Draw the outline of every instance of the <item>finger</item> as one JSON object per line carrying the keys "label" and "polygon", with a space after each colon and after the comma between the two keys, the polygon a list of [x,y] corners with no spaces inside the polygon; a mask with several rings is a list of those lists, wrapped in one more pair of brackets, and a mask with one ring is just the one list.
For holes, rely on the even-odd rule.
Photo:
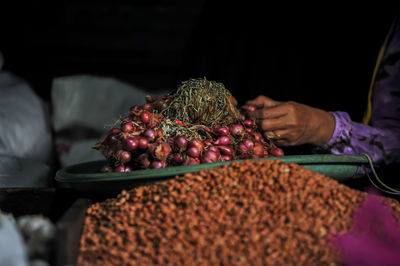
{"label": "finger", "polygon": [[261,96],[263,95],[257,97],[253,100],[248,101],[246,104],[255,106],[257,108],[270,107],[278,105],[280,103],[277,101],[275,101],[265,96]]}
{"label": "finger", "polygon": [[281,130],[286,129],[287,125],[286,120],[287,119],[278,118],[274,119],[262,119],[257,121],[258,124],[260,129],[263,131],[270,131]]}
{"label": "finger", "polygon": [[286,109],[285,105],[278,105],[278,106],[260,109],[249,113],[249,116],[254,119],[258,120],[265,119],[269,119],[278,118],[283,116],[287,114],[288,112],[287,107]]}

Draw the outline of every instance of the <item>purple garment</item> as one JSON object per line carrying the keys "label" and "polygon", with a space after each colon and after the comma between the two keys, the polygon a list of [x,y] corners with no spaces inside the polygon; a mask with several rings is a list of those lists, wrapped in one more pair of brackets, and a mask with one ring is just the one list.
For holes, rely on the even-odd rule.
{"label": "purple garment", "polygon": [[373,89],[372,100],[372,115],[369,125],[353,122],[347,113],[343,112],[330,112],[334,115],[336,124],[333,135],[327,144],[321,147],[320,150],[327,151],[334,154],[360,154],[365,153],[369,154],[373,161],[374,165],[378,167],[395,163],[400,163],[400,19],[397,18],[394,22],[388,36],[388,41],[385,53],[378,71]]}

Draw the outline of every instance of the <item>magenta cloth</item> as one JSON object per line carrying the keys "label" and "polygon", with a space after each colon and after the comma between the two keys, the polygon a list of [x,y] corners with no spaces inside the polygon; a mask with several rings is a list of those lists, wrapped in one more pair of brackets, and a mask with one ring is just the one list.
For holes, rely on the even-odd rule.
{"label": "magenta cloth", "polygon": [[365,202],[355,213],[353,220],[353,227],[351,231],[343,235],[334,237],[332,242],[339,252],[339,254],[345,265],[352,266],[362,265],[367,266],[400,265],[400,228],[389,208],[383,204],[377,196],[372,195],[368,195]]}
{"label": "magenta cloth", "polygon": [[327,144],[317,149],[320,151],[329,152],[335,154],[361,154],[365,153],[369,154],[373,161],[374,165],[378,168],[385,165],[400,163],[400,19],[396,18],[387,37],[388,41],[382,61],[378,71],[373,89],[372,102],[372,115],[369,125],[359,123],[352,121],[347,113],[343,112],[331,112],[334,116],[336,124],[333,135]]}

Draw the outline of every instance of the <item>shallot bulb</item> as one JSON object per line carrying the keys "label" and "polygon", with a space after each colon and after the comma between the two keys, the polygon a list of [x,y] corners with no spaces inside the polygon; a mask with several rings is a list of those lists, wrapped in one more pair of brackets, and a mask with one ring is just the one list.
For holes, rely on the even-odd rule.
{"label": "shallot bulb", "polygon": [[221,136],[213,143],[216,145],[228,145],[230,141],[229,137],[227,136]]}
{"label": "shallot bulb", "polygon": [[153,161],[150,166],[152,169],[156,169],[163,168],[163,166],[161,162],[159,161]]}
{"label": "shallot bulb", "polygon": [[243,124],[246,126],[244,127],[251,128],[255,125],[254,124],[253,120],[249,119],[247,119],[243,121]]}
{"label": "shallot bulb", "polygon": [[138,141],[138,145],[139,149],[146,150],[149,144],[149,143],[148,139],[143,137],[140,137]]}
{"label": "shallot bulb", "polygon": [[132,151],[137,149],[139,144],[139,141],[135,138],[127,136],[123,141],[123,148],[128,151]]}
{"label": "shallot bulb", "polygon": [[181,136],[177,136],[174,140],[174,149],[177,151],[181,151],[181,152],[186,150],[188,143],[188,142],[185,137]]}
{"label": "shallot bulb", "polygon": [[203,151],[204,147],[204,143],[200,140],[196,139],[192,139],[188,144],[189,147],[195,147],[201,152]]}
{"label": "shallot bulb", "polygon": [[204,152],[202,156],[201,161],[203,163],[210,163],[217,162],[219,158],[218,154],[215,152],[208,150]]}
{"label": "shallot bulb", "polygon": [[213,130],[213,131],[215,135],[220,136],[227,136],[229,133],[229,129],[226,127],[220,127]]}
{"label": "shallot bulb", "polygon": [[283,150],[279,148],[275,147],[277,148],[273,148],[270,152],[271,155],[273,156],[280,157],[278,156],[283,156],[284,154]]}
{"label": "shallot bulb", "polygon": [[190,157],[197,158],[200,156],[200,151],[197,147],[193,146],[192,146],[188,148],[186,152]]}
{"label": "shallot bulb", "polygon": [[218,146],[218,148],[220,151],[220,152],[222,155],[233,156],[235,151],[234,151],[233,147],[229,146]]}
{"label": "shallot bulb", "polygon": [[244,127],[240,124],[234,124],[230,126],[230,133],[235,136],[239,135],[243,135],[245,130],[244,131]]}
{"label": "shallot bulb", "polygon": [[122,163],[126,163],[130,161],[131,159],[131,153],[127,151],[121,150],[117,152],[116,156]]}

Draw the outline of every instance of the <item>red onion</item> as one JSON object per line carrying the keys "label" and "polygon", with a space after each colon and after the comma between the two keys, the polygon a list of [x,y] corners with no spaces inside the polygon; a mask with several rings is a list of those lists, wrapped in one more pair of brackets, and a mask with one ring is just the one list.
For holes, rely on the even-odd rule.
{"label": "red onion", "polygon": [[177,136],[174,140],[174,149],[177,151],[181,151],[181,152],[186,150],[188,142],[185,137],[181,136]]}
{"label": "red onion", "polygon": [[[216,153],[217,153],[218,157],[220,154],[220,152],[219,147],[215,146],[209,146],[208,150],[212,151]],[[226,146],[222,146],[220,147],[224,147]]]}
{"label": "red onion", "polygon": [[121,140],[120,142],[119,136],[114,134],[115,135],[109,135],[107,138],[107,143],[109,147],[111,150],[115,150],[119,149],[121,145]]}
{"label": "red onion", "polygon": [[244,127],[240,124],[234,124],[230,126],[230,133],[235,136],[238,135],[243,135],[244,133]]}
{"label": "red onion", "polygon": [[121,126],[121,128],[123,132],[128,132],[132,131],[134,127],[132,123],[128,122],[124,124]]}
{"label": "red onion", "polygon": [[261,143],[263,139],[263,138],[260,132],[253,132],[252,134],[254,138],[255,143],[256,142],[260,142]]}
{"label": "red onion", "polygon": [[117,128],[113,128],[109,130],[108,134],[110,135],[114,134],[118,134],[122,131],[121,130]]}
{"label": "red onion", "polygon": [[150,166],[150,162],[149,157],[147,153],[142,153],[144,154],[140,154],[136,159],[136,160],[141,167],[141,168],[145,168],[144,169],[149,167]]}
{"label": "red onion", "polygon": [[216,145],[228,145],[230,141],[229,137],[227,136],[221,136],[213,143]]}
{"label": "red onion", "polygon": [[246,149],[252,149],[254,146],[254,142],[250,139],[245,139],[241,142],[248,148]]}
{"label": "red onion", "polygon": [[247,119],[243,121],[243,124],[246,126],[244,127],[251,128],[255,125],[254,124],[253,120],[249,119]]}
{"label": "red onion", "polygon": [[147,149],[149,142],[147,138],[141,137],[140,137],[138,141],[138,145],[139,149],[142,149],[143,150]]}
{"label": "red onion", "polygon": [[192,146],[188,148],[186,152],[190,157],[197,158],[200,156],[200,151],[197,147],[193,146]]}
{"label": "red onion", "polygon": [[203,151],[204,147],[204,143],[200,140],[196,139],[192,139],[188,144],[189,147],[195,147],[201,152]]}
{"label": "red onion", "polygon": [[153,141],[155,138],[155,133],[153,129],[148,129],[144,131],[143,136],[147,138],[151,141]]}
{"label": "red onion", "polygon": [[222,155],[224,155],[233,156],[235,151],[234,151],[233,147],[229,146],[218,146],[219,149]]}
{"label": "red onion", "polygon": [[166,160],[168,156],[171,152],[172,149],[168,143],[162,142],[164,143],[159,144],[156,148],[154,152],[154,157],[161,161],[162,161]]}
{"label": "red onion", "polygon": [[150,166],[152,169],[156,169],[163,168],[163,166],[161,162],[159,161],[153,161]]}
{"label": "red onion", "polygon": [[249,148],[242,142],[240,143],[239,143],[238,147],[238,151],[242,156],[243,154],[246,159],[249,152]]}
{"label": "red onion", "polygon": [[166,101],[160,100],[155,103],[155,108],[160,112],[168,107],[167,103],[164,102]]}
{"label": "red onion", "polygon": [[113,172],[113,171],[112,167],[111,167],[107,165],[106,165],[102,167],[100,171],[103,173],[106,173]]}
{"label": "red onion", "polygon": [[117,167],[114,169],[114,172],[128,172],[132,171],[132,168],[128,166],[121,165]]}
{"label": "red onion", "polygon": [[143,105],[142,108],[144,110],[149,111],[147,112],[152,112],[153,110],[153,105],[149,103],[147,103]]}
{"label": "red onion", "polygon": [[224,161],[230,161],[231,160],[231,156],[227,155],[223,155],[221,156]]}
{"label": "red onion", "polygon": [[200,160],[198,158],[194,158],[189,156],[186,159],[186,160],[183,165],[187,166],[191,165],[195,165],[200,164]]}
{"label": "red onion", "polygon": [[270,150],[270,154],[273,156],[280,157],[278,156],[283,156],[284,154],[283,150],[279,148],[275,147],[277,148],[272,148],[274,149]]}
{"label": "red onion", "polygon": [[141,121],[146,124],[149,122],[150,122],[151,116],[151,114],[149,112],[145,111],[140,115],[140,117]]}
{"label": "red onion", "polygon": [[246,133],[250,134],[254,131],[253,130],[252,128],[245,128]]}
{"label": "red onion", "polygon": [[212,151],[208,150],[204,152],[202,156],[201,161],[203,163],[210,163],[217,162],[219,158],[218,154]]}
{"label": "red onion", "polygon": [[119,150],[116,154],[116,156],[122,163],[126,163],[130,161],[131,159],[131,153],[127,151],[121,150]]}
{"label": "red onion", "polygon": [[128,151],[132,151],[138,148],[139,142],[137,139],[133,138],[128,136],[129,137],[126,137],[123,141],[123,145],[124,149]]}
{"label": "red onion", "polygon": [[252,151],[253,155],[252,153],[252,158],[263,158],[264,154],[264,147],[260,144],[256,143],[254,146],[254,147]]}
{"label": "red onion", "polygon": [[173,164],[176,165],[180,165],[184,162],[184,158],[183,158],[182,154],[178,153],[175,153],[173,156],[172,161],[173,159]]}
{"label": "red onion", "polygon": [[141,106],[135,105],[131,107],[130,108],[130,113],[133,113],[139,111],[140,107]]}
{"label": "red onion", "polygon": [[213,131],[215,135],[220,136],[227,136],[229,133],[229,129],[226,127],[221,127],[214,129],[214,131]]}

